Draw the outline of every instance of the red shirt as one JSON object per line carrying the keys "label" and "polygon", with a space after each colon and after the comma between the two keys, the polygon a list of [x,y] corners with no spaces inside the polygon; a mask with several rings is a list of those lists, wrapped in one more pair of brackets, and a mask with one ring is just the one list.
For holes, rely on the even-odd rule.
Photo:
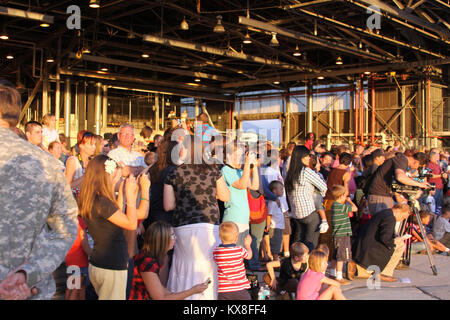
{"label": "red shirt", "polygon": [[248,252],[243,248],[234,244],[228,245],[221,245],[213,250],[213,257],[218,267],[218,281],[219,285],[218,290],[219,293],[226,292],[234,292],[244,290],[250,288],[250,284],[246,276],[246,274],[243,259],[248,257]]}
{"label": "red shirt", "polygon": [[[432,174],[435,175],[440,175],[442,172],[442,170],[439,164],[434,164],[436,163],[429,162],[427,166],[428,168],[432,170]],[[434,183],[436,187],[436,189],[443,189],[444,186],[443,185],[442,178],[440,177],[438,178],[430,178],[426,180],[430,183]]]}
{"label": "red shirt", "polygon": [[78,217],[78,230],[77,237],[72,247],[69,251],[66,256],[66,265],[69,266],[73,265],[77,266],[81,268],[88,266],[88,257],[82,247],[82,240],[81,236],[82,232],[86,230],[87,227],[84,221],[81,217]]}
{"label": "red shirt", "polygon": [[134,261],[135,265],[131,291],[130,292],[129,300],[152,300],[148,292],[143,279],[140,272],[151,272],[156,273],[159,277],[159,271],[161,267],[154,258],[148,257],[141,253],[139,253],[134,257]]}

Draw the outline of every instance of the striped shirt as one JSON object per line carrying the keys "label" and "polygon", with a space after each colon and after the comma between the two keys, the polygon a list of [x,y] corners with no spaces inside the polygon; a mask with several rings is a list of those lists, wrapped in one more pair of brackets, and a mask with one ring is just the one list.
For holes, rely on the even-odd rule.
{"label": "striped shirt", "polygon": [[291,211],[292,217],[298,219],[302,219],[308,216],[316,210],[313,198],[314,187],[319,191],[322,196],[325,196],[327,190],[327,186],[325,182],[319,175],[319,174],[309,168],[304,167],[301,172],[298,181],[294,183],[294,189],[288,193],[288,197]]}
{"label": "striped shirt", "polygon": [[219,293],[228,292],[234,292],[244,290],[250,288],[250,284],[247,278],[243,261],[243,259],[248,257],[248,252],[243,248],[235,244],[221,245],[213,250],[213,257],[218,267],[218,281],[219,285],[218,290]]}
{"label": "striped shirt", "polygon": [[332,236],[335,237],[352,236],[352,232],[351,225],[348,213],[352,211],[352,207],[347,204],[343,204],[335,201],[332,205],[331,212],[332,210]]}

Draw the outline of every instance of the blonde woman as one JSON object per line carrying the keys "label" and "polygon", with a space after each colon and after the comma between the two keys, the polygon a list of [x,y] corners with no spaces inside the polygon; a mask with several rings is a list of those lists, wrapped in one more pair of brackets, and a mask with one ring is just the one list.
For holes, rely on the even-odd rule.
{"label": "blonde woman", "polygon": [[159,273],[168,251],[174,247],[176,237],[173,228],[167,222],[161,221],[156,221],[149,226],[145,233],[143,248],[139,254],[135,256],[135,263],[133,281],[131,292],[129,300],[182,300],[194,294],[202,292],[207,289],[208,284],[202,282],[196,285],[191,288],[177,293],[173,293],[166,288],[160,281]]}
{"label": "blonde woman", "polygon": [[57,130],[56,129],[56,119],[55,115],[47,114],[42,118],[43,128],[42,133],[43,137],[43,141],[42,143],[46,150],[47,149],[48,149],[49,144],[54,141],[56,141],[60,142],[59,139],[59,135]]}
{"label": "blonde woman", "polygon": [[[99,155],[90,161],[83,180],[79,198],[79,213],[86,223],[94,244],[89,264],[89,277],[100,300],[125,300],[126,294],[128,259],[128,247],[124,230],[136,230],[138,219],[145,219],[148,213],[148,200],[141,201],[138,210],[135,206],[139,188],[136,179],[132,175],[125,181],[125,194],[119,191],[119,198],[115,200],[113,187],[121,178],[122,173],[116,162],[104,155]],[[140,178],[140,185],[142,194],[148,194],[150,183],[146,175]],[[126,213],[122,211],[122,200],[125,195],[127,201]]]}

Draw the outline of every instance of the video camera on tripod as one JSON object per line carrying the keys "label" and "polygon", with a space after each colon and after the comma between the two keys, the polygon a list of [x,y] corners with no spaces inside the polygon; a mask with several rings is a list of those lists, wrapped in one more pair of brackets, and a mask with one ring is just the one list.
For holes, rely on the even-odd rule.
{"label": "video camera on tripod", "polygon": [[[437,276],[437,270],[427,241],[426,232],[421,220],[419,213],[420,207],[418,199],[422,193],[423,189],[417,186],[413,186],[405,185],[398,183],[392,183],[392,190],[397,193],[399,193],[406,196],[409,205],[414,215],[410,215],[408,219],[403,222],[400,229],[400,235],[408,234],[412,235],[413,216],[415,216],[422,238],[424,242],[433,274]],[[409,265],[411,258],[411,240],[408,239],[407,248],[403,256],[403,260],[405,264]],[[435,185],[431,185],[430,189],[435,190]]]}

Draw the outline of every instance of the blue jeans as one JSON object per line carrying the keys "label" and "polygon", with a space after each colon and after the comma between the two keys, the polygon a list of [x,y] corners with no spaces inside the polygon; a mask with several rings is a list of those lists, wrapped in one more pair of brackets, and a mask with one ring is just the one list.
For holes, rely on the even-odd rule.
{"label": "blue jeans", "polygon": [[260,244],[263,238],[264,230],[266,225],[266,221],[264,221],[258,224],[250,224],[250,234],[252,238],[251,248],[252,250],[252,258],[253,259],[249,260],[249,264],[250,268],[258,268],[260,267],[259,260],[259,254]]}
{"label": "blue jeans", "polygon": [[240,246],[244,248],[244,240],[249,233],[249,230],[247,230],[241,233],[239,233],[238,241],[237,242],[237,246]]}
{"label": "blue jeans", "polygon": [[440,206],[442,208],[443,189],[436,189],[435,192],[434,196],[436,207],[436,212]]}

